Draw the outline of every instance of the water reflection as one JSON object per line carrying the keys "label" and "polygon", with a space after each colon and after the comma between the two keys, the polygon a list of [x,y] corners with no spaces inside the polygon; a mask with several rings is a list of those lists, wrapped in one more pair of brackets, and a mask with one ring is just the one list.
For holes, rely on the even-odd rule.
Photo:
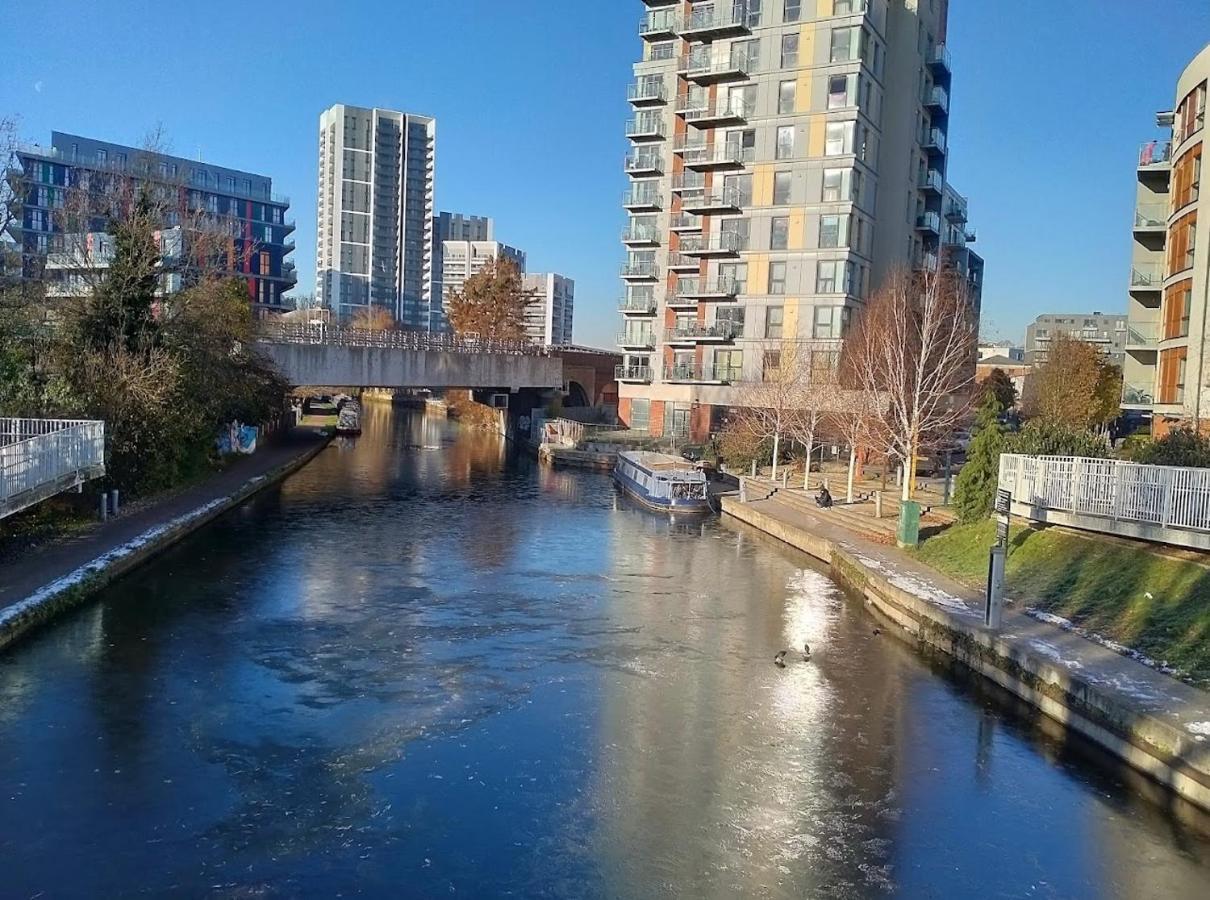
{"label": "water reflection", "polygon": [[[621,499],[606,476],[539,468],[491,434],[458,431],[440,420],[367,403],[362,437],[336,444],[299,475],[112,588],[104,599],[0,658],[0,855],[6,866],[4,895],[93,896],[214,892],[234,896],[422,895],[616,897],[999,896],[1196,896],[1208,875],[1206,838],[1168,810],[1141,799],[1138,785],[1095,774],[1043,723],[1007,715],[996,698],[932,668],[873,628],[866,613],[809,563],[741,527],[652,516]],[[791,651],[784,671],[771,663],[782,647]]]}

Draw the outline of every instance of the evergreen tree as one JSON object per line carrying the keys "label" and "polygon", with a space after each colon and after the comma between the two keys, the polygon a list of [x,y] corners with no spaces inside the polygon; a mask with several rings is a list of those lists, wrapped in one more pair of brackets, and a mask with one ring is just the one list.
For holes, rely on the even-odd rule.
{"label": "evergreen tree", "polygon": [[1005,451],[1005,440],[998,418],[1004,410],[994,392],[988,391],[978,412],[974,435],[968,451],[967,460],[958,477],[954,497],[954,503],[962,523],[973,523],[984,519],[991,513],[998,481],[1000,455]]}
{"label": "evergreen tree", "polygon": [[129,214],[112,219],[109,223],[109,234],[113,244],[113,251],[105,276],[78,322],[79,336],[86,346],[97,349],[121,347],[131,352],[137,352],[148,347],[155,328],[154,307],[161,255],[155,232],[156,226],[150,200],[141,192]]}
{"label": "evergreen tree", "polygon": [[993,393],[1000,404],[1003,411],[1012,410],[1015,406],[1018,399],[1016,388],[1011,378],[1003,369],[994,368],[984,383],[985,391]]}

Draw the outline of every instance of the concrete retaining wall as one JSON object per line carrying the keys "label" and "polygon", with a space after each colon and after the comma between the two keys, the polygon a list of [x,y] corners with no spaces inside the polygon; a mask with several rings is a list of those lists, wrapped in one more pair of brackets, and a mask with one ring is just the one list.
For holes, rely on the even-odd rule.
{"label": "concrete retaining wall", "polygon": [[468,353],[264,342],[257,345],[257,349],[274,363],[291,385],[318,385],[347,387],[517,390],[525,388],[562,388],[562,361],[556,357]]}
{"label": "concrete retaining wall", "polygon": [[781,521],[734,497],[723,497],[723,512],[828,564],[837,579],[864,597],[866,604],[899,627],[891,630],[920,649],[938,650],[1003,687],[1054,720],[1080,734],[1204,810],[1210,811],[1210,746],[1195,742],[1184,730],[1135,706],[1124,696],[1114,695],[1077,677],[1054,662],[1027,652],[996,634],[951,614],[900,588],[851,553],[831,541]]}
{"label": "concrete retaining wall", "polygon": [[85,602],[111,582],[145,562],[224,513],[240,505],[257,493],[281,481],[308,463],[329,444],[324,440],[294,459],[264,474],[250,479],[229,495],[209,502],[181,516],[153,528],[47,585],[29,597],[0,611],[0,651],[17,641],[32,629]]}

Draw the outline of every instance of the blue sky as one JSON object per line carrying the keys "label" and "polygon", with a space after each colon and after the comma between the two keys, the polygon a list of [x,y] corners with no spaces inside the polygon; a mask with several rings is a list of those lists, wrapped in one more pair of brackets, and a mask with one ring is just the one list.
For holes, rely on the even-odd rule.
{"label": "blue sky", "polygon": [[[292,196],[301,290],[313,284],[316,134],[319,111],[336,101],[435,115],[438,120],[437,207],[495,217],[498,237],[528,251],[530,271],[559,271],[577,280],[576,340],[610,345],[617,330],[620,247],[624,103],[643,5],[637,0],[349,0],[337,5],[300,0],[283,6],[213,0],[201,6],[136,0],[59,0],[44,31],[25,5],[9,4],[0,16],[0,116],[18,115],[24,137],[45,142],[52,128],[137,145],[152,128],[163,126],[174,153],[272,175],[276,190]],[[986,268],[984,333],[1020,341],[1026,323],[1042,311],[1125,310],[1135,154],[1140,143],[1155,135],[1154,112],[1171,105],[1177,74],[1210,37],[1208,0],[950,0],[954,78],[950,178],[968,197]]]}

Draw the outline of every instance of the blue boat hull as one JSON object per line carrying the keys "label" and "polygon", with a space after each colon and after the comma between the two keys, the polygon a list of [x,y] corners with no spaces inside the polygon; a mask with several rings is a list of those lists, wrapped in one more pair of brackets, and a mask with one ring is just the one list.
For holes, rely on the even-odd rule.
{"label": "blue boat hull", "polygon": [[712,511],[707,500],[654,498],[640,485],[622,473],[614,469],[614,480],[626,494],[648,508],[657,511],[684,514],[706,514]]}

